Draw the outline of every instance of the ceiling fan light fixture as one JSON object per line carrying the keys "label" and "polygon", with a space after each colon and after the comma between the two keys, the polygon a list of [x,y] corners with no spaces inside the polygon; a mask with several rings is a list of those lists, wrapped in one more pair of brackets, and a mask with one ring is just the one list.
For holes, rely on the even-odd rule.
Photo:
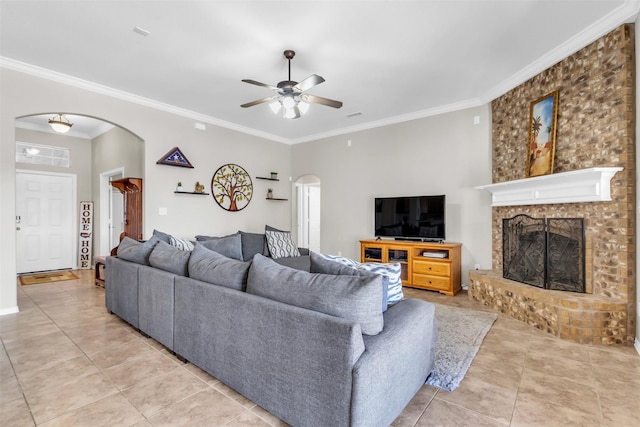
{"label": "ceiling fan light fixture", "polygon": [[290,109],[296,106],[297,103],[293,95],[283,95],[281,99],[282,106],[286,109]]}
{"label": "ceiling fan light fixture", "polygon": [[65,133],[69,131],[73,125],[63,114],[59,114],[48,120],[49,124],[55,132],[60,133]]}
{"label": "ceiling fan light fixture", "polygon": [[278,101],[274,101],[269,104],[270,109],[271,109],[274,114],[278,114],[280,112],[281,108],[281,103]]}
{"label": "ceiling fan light fixture", "polygon": [[301,114],[306,114],[309,109],[310,105],[309,103],[303,101],[299,101],[301,102],[298,102],[298,107],[300,111]]}
{"label": "ceiling fan light fixture", "polygon": [[285,108],[284,110],[283,117],[288,119],[292,119],[296,118],[296,113],[294,109],[295,108]]}

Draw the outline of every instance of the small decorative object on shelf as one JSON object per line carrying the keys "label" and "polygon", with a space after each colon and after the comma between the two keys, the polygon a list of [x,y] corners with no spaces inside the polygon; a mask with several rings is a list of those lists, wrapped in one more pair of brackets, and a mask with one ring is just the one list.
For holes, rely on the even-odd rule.
{"label": "small decorative object on shelf", "polygon": [[198,182],[200,181],[197,181],[195,185],[195,193],[203,193],[205,187]]}
{"label": "small decorative object on shelf", "polygon": [[184,189],[181,182],[178,182],[176,189],[177,192],[181,192],[185,190]]}
{"label": "small decorative object on shelf", "polygon": [[266,198],[269,199],[273,199],[273,192],[272,188],[269,188],[267,192],[267,194]]}
{"label": "small decorative object on shelf", "polygon": [[270,175],[271,175],[271,179],[275,179],[274,180],[278,178],[277,175],[279,174],[276,172],[271,172]]}

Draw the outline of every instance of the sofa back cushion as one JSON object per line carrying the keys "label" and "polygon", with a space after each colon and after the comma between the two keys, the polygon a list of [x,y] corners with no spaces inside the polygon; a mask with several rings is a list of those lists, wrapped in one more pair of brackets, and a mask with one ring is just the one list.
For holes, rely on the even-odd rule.
{"label": "sofa back cushion", "polygon": [[214,237],[198,235],[196,238],[197,242],[209,249],[232,259],[243,261],[241,236],[238,232],[231,235],[219,237]]}
{"label": "sofa back cushion", "polygon": [[229,258],[217,252],[208,249],[200,242],[196,242],[194,249],[189,259],[188,268],[190,277],[197,280],[242,291],[246,289],[248,270],[252,262],[245,262]]}
{"label": "sofa back cushion", "polygon": [[188,264],[191,252],[178,249],[170,244],[160,240],[153,249],[149,257],[149,264],[153,267],[182,276],[188,276]]}
{"label": "sofa back cushion", "polygon": [[125,236],[117,248],[117,254],[118,258],[143,265],[149,265],[149,257],[156,244],[161,241],[155,236],[143,243]]}
{"label": "sofa back cushion", "polygon": [[[346,262],[337,261],[320,254],[314,252],[310,252],[310,272],[317,273],[340,275],[361,276],[369,276],[374,275],[377,273],[363,269],[358,269],[358,262],[351,265]],[[388,279],[382,274],[382,304],[381,309],[383,313],[388,309]]]}
{"label": "sofa back cushion", "polygon": [[243,261],[249,261],[253,259],[254,255],[261,254],[265,256],[269,256],[269,253],[265,236],[265,234],[259,233],[251,233],[247,232],[239,231],[241,238],[242,251]]}
{"label": "sofa back cushion", "polygon": [[256,255],[249,271],[247,286],[247,292],[274,300],[354,321],[359,323],[363,334],[370,335],[375,335],[381,332],[383,328],[383,316],[381,311],[382,289],[382,278],[378,275],[360,275],[354,276],[312,273],[293,269],[278,264],[272,260],[261,255]]}

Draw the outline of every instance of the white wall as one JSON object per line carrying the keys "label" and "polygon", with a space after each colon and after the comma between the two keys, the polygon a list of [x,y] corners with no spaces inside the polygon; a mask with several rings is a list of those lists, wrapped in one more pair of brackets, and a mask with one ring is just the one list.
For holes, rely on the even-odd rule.
{"label": "white wall", "polygon": [[[81,114],[103,119],[129,130],[144,140],[144,234],[148,238],[154,228],[183,237],[192,237],[196,234],[220,234],[234,232],[239,229],[256,232],[264,230],[265,224],[288,229],[291,223],[290,204],[285,202],[267,202],[265,198],[268,184],[254,179],[255,194],[248,207],[238,213],[230,213],[220,208],[210,196],[175,195],[173,192],[178,181],[189,187],[199,181],[205,184],[208,193],[212,174],[225,163],[235,163],[244,167],[253,178],[277,171],[283,180],[277,188],[279,197],[291,198],[290,189],[286,182],[290,174],[290,146],[209,125],[206,131],[195,130],[194,120],[75,87],[65,85],[0,67],[0,144],[3,154],[0,158],[0,232],[3,242],[0,246],[0,315],[17,311],[15,241],[15,117],[60,111],[73,114]],[[195,169],[156,165],[156,161],[174,146],[178,146],[194,165]],[[167,208],[168,215],[162,216],[157,213],[160,207]]]}
{"label": "white wall", "polygon": [[[474,186],[491,183],[491,122],[490,105],[480,107],[297,145],[292,147],[292,170],[295,178],[309,173],[320,178],[322,207],[321,222],[321,235],[322,252],[334,254],[340,253],[350,258],[359,259],[359,240],[374,238],[373,205],[375,196],[400,196],[445,194],[447,198],[447,241],[461,242],[463,246],[462,255],[463,283],[467,283],[467,271],[479,263],[482,269],[491,269],[491,218],[490,195],[474,189]],[[473,124],[477,116],[480,124]]]}

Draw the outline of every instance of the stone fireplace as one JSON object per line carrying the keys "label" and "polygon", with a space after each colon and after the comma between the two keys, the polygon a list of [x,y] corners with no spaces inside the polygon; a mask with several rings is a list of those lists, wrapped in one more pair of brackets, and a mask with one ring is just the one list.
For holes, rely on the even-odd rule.
{"label": "stone fireplace", "polygon": [[[633,25],[623,25],[492,102],[492,186],[507,186],[511,188],[498,197],[493,193],[492,210],[492,270],[469,271],[469,298],[561,338],[583,343],[607,344],[632,343],[635,336],[636,297],[635,150],[635,90],[634,29]],[[580,218],[583,222],[584,243],[583,290],[578,292],[534,286],[504,277],[503,252],[503,221],[522,214],[538,219],[552,218],[563,219]],[[530,102],[555,90],[559,93],[558,116],[553,174],[525,179]],[[616,169],[604,190],[601,181],[577,187],[572,193],[580,197],[557,197],[557,192],[564,184],[556,184],[556,178],[567,184],[578,174],[603,168]],[[542,184],[537,188],[529,188],[534,184]]]}

